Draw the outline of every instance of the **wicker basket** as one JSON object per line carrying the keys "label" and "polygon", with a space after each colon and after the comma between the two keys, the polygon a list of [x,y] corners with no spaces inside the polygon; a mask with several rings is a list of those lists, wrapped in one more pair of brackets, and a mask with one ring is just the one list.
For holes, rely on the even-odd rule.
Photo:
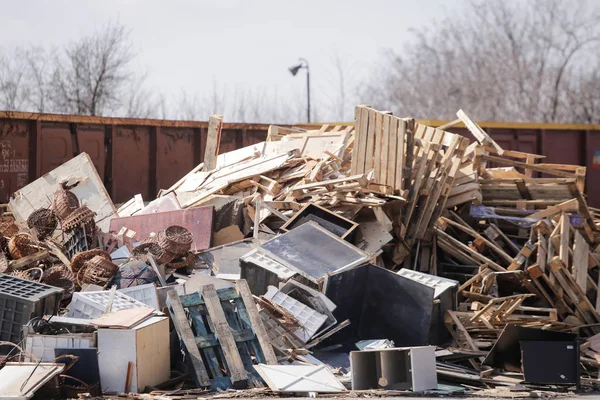
{"label": "wicker basket", "polygon": [[158,235],[158,242],[163,249],[177,256],[185,254],[186,252],[190,250],[193,240],[193,236],[186,228],[179,226],[171,226],[163,231],[160,231]]}
{"label": "wicker basket", "polygon": [[44,271],[42,279],[42,283],[49,284],[47,285],[62,287],[55,284],[59,281],[65,279],[71,281],[75,281],[75,274],[63,265],[56,265],[49,268]]}
{"label": "wicker basket", "polygon": [[35,253],[39,250],[34,246],[35,242],[31,235],[24,233],[20,233],[13,236],[9,242],[9,252],[11,256],[15,260]]}
{"label": "wicker basket", "polygon": [[96,256],[100,256],[104,258],[109,261],[111,261],[110,255],[106,251],[98,249],[94,249],[78,253],[72,258],[71,263],[71,269],[76,275],[83,267],[85,262],[92,259]]}
{"label": "wicker basket", "polygon": [[115,264],[101,256],[96,256],[93,258],[85,262],[83,270],[83,275],[81,269],[77,275],[79,284],[95,284],[103,286],[110,281],[118,268]]}
{"label": "wicker basket", "polygon": [[169,262],[168,267],[170,268],[179,269],[193,264],[196,258],[196,255],[190,252],[189,252],[183,256],[173,260]]}
{"label": "wicker basket", "polygon": [[83,224],[87,235],[93,234],[95,230],[95,225],[94,218],[96,213],[91,210],[85,205],[83,205],[75,210],[63,221],[62,225],[63,231],[70,232]]}
{"label": "wicker basket", "polygon": [[8,219],[0,222],[0,233],[4,236],[9,238],[15,235],[19,232],[19,228],[15,223],[13,219]]}
{"label": "wicker basket", "polygon": [[52,210],[44,208],[40,208],[31,213],[27,220],[27,224],[29,228],[36,230],[39,240],[42,240],[49,236],[53,233],[57,226],[58,222],[57,218],[55,214]]}
{"label": "wicker basket", "polygon": [[7,257],[7,253],[0,253],[0,273],[8,273],[12,271],[12,269],[9,265],[9,263]]}
{"label": "wicker basket", "polygon": [[58,218],[62,221],[68,218],[71,213],[76,210],[79,206],[79,201],[76,195],[66,188],[66,184],[67,183],[63,182],[60,189],[55,192],[51,207],[51,208],[56,214]]}
{"label": "wicker basket", "polygon": [[23,279],[36,282],[41,282],[41,281],[43,274],[43,270],[40,268],[36,267],[25,270],[15,271],[9,274],[12,276]]}
{"label": "wicker basket", "polygon": [[8,248],[9,239],[0,233],[0,251],[6,254],[10,253],[9,252],[9,246]]}

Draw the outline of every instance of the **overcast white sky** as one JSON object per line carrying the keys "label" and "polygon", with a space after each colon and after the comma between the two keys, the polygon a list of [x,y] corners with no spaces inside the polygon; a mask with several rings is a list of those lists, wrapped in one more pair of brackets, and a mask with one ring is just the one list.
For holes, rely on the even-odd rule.
{"label": "overcast white sky", "polygon": [[[292,77],[286,67],[296,63],[298,57],[304,57],[310,62],[314,108],[318,119],[337,119],[339,114],[334,110],[320,111],[337,100],[334,67],[335,54],[342,57],[347,74],[357,83],[368,76],[386,48],[400,49],[409,37],[408,28],[433,26],[444,14],[464,4],[465,0],[444,1],[440,0],[319,1],[307,0],[290,1],[260,0],[254,1],[226,0],[186,1],[164,0],[32,1],[3,1],[0,16],[0,46],[18,46],[31,44],[43,46],[59,45],[95,31],[110,21],[118,21],[131,30],[131,37],[139,55],[136,60],[137,68],[148,73],[147,82],[153,90],[175,97],[183,90],[201,95],[212,92],[215,81],[220,90],[231,91],[235,88],[276,92],[283,101],[305,101],[305,74]],[[345,118],[354,112],[350,103]]]}

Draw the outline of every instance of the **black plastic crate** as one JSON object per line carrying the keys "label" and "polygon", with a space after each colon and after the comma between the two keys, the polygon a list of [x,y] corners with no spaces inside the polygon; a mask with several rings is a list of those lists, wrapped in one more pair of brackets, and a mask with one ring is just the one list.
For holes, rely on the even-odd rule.
{"label": "black plastic crate", "polygon": [[[54,315],[58,312],[59,304],[63,293],[63,289],[14,277],[9,275],[0,274],[0,341],[8,341],[18,344],[23,338],[22,328],[34,317],[40,317],[46,314]],[[6,354],[13,349],[9,346],[0,346],[0,354]]]}

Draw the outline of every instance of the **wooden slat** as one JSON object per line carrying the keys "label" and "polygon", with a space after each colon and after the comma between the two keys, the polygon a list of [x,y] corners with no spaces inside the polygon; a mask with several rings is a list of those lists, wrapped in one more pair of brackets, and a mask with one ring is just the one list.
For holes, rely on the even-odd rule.
{"label": "wooden slat", "polygon": [[210,171],[216,169],[217,158],[219,151],[223,121],[223,117],[220,115],[214,114],[210,116],[209,121],[207,139],[204,157],[204,171]]}
{"label": "wooden slat", "polygon": [[579,231],[575,230],[574,238],[573,257],[573,264],[572,269],[577,283],[584,293],[587,291],[588,263],[589,246]]}
{"label": "wooden slat", "polygon": [[212,322],[213,327],[219,340],[229,371],[229,376],[234,386],[239,382],[248,381],[248,376],[239,353],[224,312],[221,305],[221,302],[216,292],[214,285],[210,284],[202,287],[202,296]]}
{"label": "wooden slat", "polygon": [[246,308],[253,329],[262,349],[267,364],[277,365],[277,360],[274,351],[269,339],[261,317],[259,316],[257,308],[246,280],[242,279],[236,282],[236,289],[242,300]]}
{"label": "wooden slat", "polygon": [[381,140],[381,148],[380,157],[382,158],[375,160],[380,164],[379,179],[379,183],[383,184],[387,184],[388,164],[388,152],[390,145],[390,121],[391,117],[387,115],[380,115],[383,120],[382,123],[382,131],[380,136]]}
{"label": "wooden slat", "polygon": [[200,354],[192,331],[190,327],[177,292],[174,289],[167,292],[172,320],[176,330],[190,358],[196,377],[196,383],[203,387],[209,387],[211,383],[204,365],[202,358]]}
{"label": "wooden slat", "polygon": [[380,119],[376,116],[380,115],[377,111],[372,109],[368,109],[368,120],[367,139],[365,152],[365,164],[364,171],[366,172],[373,168],[375,144],[375,137],[380,134],[381,125],[377,126],[377,121]]}
{"label": "wooden slat", "polygon": [[405,158],[406,151],[405,148],[405,138],[407,131],[407,125],[406,121],[398,119],[392,126],[393,126],[392,132],[396,131],[396,145],[392,150],[394,151],[395,157],[394,165],[396,169],[394,173],[394,184],[390,186],[393,186],[397,190],[402,190],[403,188],[402,184],[403,182]]}
{"label": "wooden slat", "polygon": [[559,252],[560,259],[563,263],[568,269],[569,263],[570,224],[569,219],[567,214],[563,212],[561,216],[560,243]]}

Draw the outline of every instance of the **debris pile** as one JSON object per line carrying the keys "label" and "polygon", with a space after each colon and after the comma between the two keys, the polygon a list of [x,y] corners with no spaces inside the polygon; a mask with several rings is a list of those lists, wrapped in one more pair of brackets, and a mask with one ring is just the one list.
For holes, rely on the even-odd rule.
{"label": "debris pile", "polygon": [[[266,141],[219,155],[222,116],[211,116],[203,162],[148,204],[140,195],[115,208],[87,154],[83,153],[18,191],[10,203],[11,214],[0,225],[0,396],[47,397],[148,393],[144,398],[176,396],[208,396],[211,391],[240,389],[253,395],[267,391],[293,393],[365,391],[371,395],[390,396],[405,391],[439,394],[500,390],[540,392],[596,387],[600,362],[600,222],[596,210],[585,204],[585,167],[543,163],[543,156],[503,149],[460,109],[456,121],[435,129],[364,106],[357,106],[354,126],[327,126],[312,131],[272,126]],[[458,122],[467,126],[469,137],[449,132]]]}

